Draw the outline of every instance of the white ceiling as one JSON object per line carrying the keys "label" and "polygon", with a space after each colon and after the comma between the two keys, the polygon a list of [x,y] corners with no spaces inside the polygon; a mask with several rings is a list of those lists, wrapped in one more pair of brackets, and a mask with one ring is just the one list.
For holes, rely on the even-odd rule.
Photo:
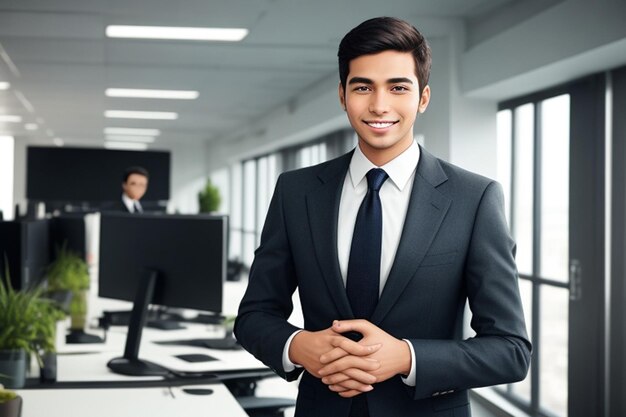
{"label": "white ceiling", "polygon": [[[0,133],[49,141],[54,137],[61,137],[66,144],[81,143],[102,144],[104,127],[136,127],[159,128],[163,132],[157,143],[212,140],[261,118],[275,108],[315,86],[315,82],[336,74],[336,51],[339,40],[351,28],[365,19],[380,15],[391,15],[407,19],[422,28],[433,28],[440,19],[476,19],[508,4],[514,0],[396,0],[384,2],[377,0],[186,0],[182,1],[160,0],[0,0],[0,43],[5,53],[0,59],[0,81],[9,81],[12,89],[0,92],[0,114],[15,114],[23,117],[23,123],[0,123]],[[173,41],[109,39],[104,36],[106,25],[123,24],[200,27],[242,27],[251,31],[241,43],[216,43]],[[103,91],[109,87],[199,90],[201,96],[196,100],[161,100],[106,98]],[[150,121],[103,118],[105,109],[177,111],[180,119],[173,121]],[[26,131],[23,124],[39,121],[38,131]],[[32,104],[31,112],[22,97]]]}

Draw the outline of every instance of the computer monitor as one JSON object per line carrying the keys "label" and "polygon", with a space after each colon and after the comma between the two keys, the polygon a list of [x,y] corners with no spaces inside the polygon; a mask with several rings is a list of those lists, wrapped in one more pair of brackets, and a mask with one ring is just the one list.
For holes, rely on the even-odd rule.
{"label": "computer monitor", "polygon": [[0,276],[4,276],[6,270],[9,274],[13,288],[17,290],[22,290],[39,285],[44,277],[50,260],[49,255],[49,222],[46,218],[41,220],[30,220],[0,221]]}
{"label": "computer monitor", "polygon": [[82,259],[86,259],[87,246],[86,241],[86,228],[85,213],[66,213],[49,219],[50,249],[50,260],[56,260],[58,250],[64,247],[68,250],[76,254]]}
{"label": "computer monitor", "polygon": [[167,374],[167,370],[138,358],[141,335],[149,304],[209,311],[219,313],[222,308],[222,292],[226,271],[226,239],[228,227],[226,216],[195,215],[171,215],[111,213],[101,213],[99,277],[99,296],[130,301],[134,302],[125,349],[124,357],[112,360],[108,365],[115,372],[131,375],[158,375]]}

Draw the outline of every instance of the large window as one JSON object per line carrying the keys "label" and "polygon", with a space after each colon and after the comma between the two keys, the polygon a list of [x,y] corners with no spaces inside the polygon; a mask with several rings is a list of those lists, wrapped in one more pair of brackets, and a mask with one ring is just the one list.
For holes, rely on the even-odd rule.
{"label": "large window", "polygon": [[501,109],[498,115],[498,175],[505,191],[507,203],[506,207],[512,233],[517,243],[517,263],[520,279],[520,290],[529,332],[534,348],[531,370],[525,381],[498,389],[533,415],[568,416],[568,350],[569,304],[568,248],[569,234],[569,155],[570,97],[566,93],[554,97],[539,99]]}

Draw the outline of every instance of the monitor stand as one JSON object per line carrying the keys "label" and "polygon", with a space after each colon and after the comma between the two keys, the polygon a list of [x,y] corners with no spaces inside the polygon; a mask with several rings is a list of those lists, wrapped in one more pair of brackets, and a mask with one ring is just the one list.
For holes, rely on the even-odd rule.
{"label": "monitor stand", "polygon": [[102,343],[105,341],[101,337],[91,334],[87,333],[83,330],[72,329],[69,334],[66,335],[66,344],[85,344],[98,343]]}
{"label": "monitor stand", "polygon": [[147,322],[146,327],[159,329],[162,330],[173,330],[184,329],[185,327],[179,323],[185,318],[177,314],[173,314],[169,312],[165,309],[161,308],[162,309],[153,310],[150,318]]}
{"label": "monitor stand", "polygon": [[195,318],[188,320],[191,322],[205,324],[211,324],[220,325],[224,323],[225,317],[220,314],[210,314],[200,313]]}
{"label": "monitor stand", "polygon": [[183,329],[186,328],[179,323],[179,322],[171,320],[161,319],[155,319],[147,321],[146,327],[158,329],[163,330],[176,330]]}
{"label": "monitor stand", "polygon": [[129,324],[124,354],[123,357],[115,358],[109,361],[107,365],[112,371],[119,374],[137,376],[165,376],[171,373],[168,369],[151,362],[139,359],[138,356],[143,328],[146,322],[149,304],[152,299],[156,282],[158,277],[158,272],[154,270],[147,270],[141,278],[134,302]]}

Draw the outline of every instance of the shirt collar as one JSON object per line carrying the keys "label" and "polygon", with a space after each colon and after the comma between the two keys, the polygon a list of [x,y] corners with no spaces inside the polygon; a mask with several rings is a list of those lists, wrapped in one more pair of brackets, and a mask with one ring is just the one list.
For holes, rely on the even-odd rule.
{"label": "shirt collar", "polygon": [[134,212],[134,207],[135,209],[134,202],[136,200],[131,199],[126,193],[122,193],[122,200],[123,202],[126,206],[130,210]]}
{"label": "shirt collar", "polygon": [[420,157],[420,148],[414,140],[411,145],[405,151],[383,166],[378,167],[370,161],[366,157],[361,150],[359,145],[357,145],[351,160],[349,169],[352,185],[356,188],[359,183],[364,179],[368,171],[373,168],[382,168],[387,174],[397,188],[401,191],[405,187],[416,168]]}

